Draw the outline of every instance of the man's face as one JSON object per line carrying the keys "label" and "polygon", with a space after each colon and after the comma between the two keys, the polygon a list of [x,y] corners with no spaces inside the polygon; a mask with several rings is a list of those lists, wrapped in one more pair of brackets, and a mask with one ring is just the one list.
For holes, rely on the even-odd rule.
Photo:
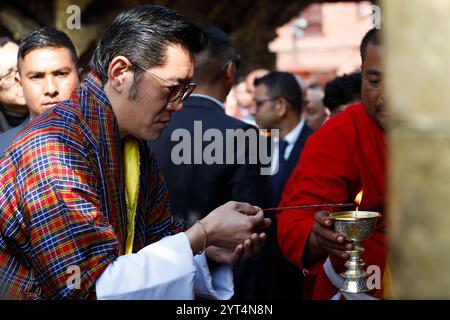
{"label": "man's face", "polygon": [[235,86],[235,94],[237,102],[239,107],[246,107],[246,108],[251,105],[252,96],[248,93],[246,83],[243,81],[241,82]]}
{"label": "man's face", "polygon": [[383,51],[381,46],[370,43],[366,50],[366,55],[362,65],[362,89],[361,87],[362,102],[368,114],[382,129],[386,129],[389,114],[386,108],[383,91],[382,59],[383,55]]}
{"label": "man's face", "polygon": [[73,90],[77,87],[79,80],[77,69],[71,55],[70,50],[64,47],[58,48],[48,47],[44,47],[33,50],[26,54],[19,65],[24,96],[32,118],[38,116],[54,106],[58,102],[68,99]]}
{"label": "man's face", "polygon": [[22,89],[19,83],[15,80],[17,68],[17,62],[18,46],[12,42],[7,42],[4,46],[0,48],[0,55],[1,59],[0,68],[0,103],[4,105],[9,109],[14,110],[14,107],[25,107],[25,101],[22,93]]}
{"label": "man's face", "polygon": [[193,76],[194,64],[192,56],[185,49],[178,45],[168,45],[166,52],[166,61],[165,65],[148,69],[149,72],[144,72],[141,79],[136,88],[137,92],[134,99],[129,98],[129,94],[133,81],[133,72],[128,70],[126,76],[127,88],[119,95],[115,95],[111,102],[117,120],[119,125],[121,136],[131,135],[139,139],[148,140],[154,140],[159,138],[171,119],[172,112],[182,110],[182,101],[179,99],[173,102],[168,102],[168,98],[175,88],[180,85],[184,87],[189,84]]}
{"label": "man's face", "polygon": [[256,69],[251,72],[246,76],[245,80],[246,88],[247,92],[251,98],[248,107],[251,108],[255,108],[254,98],[253,100],[255,89],[254,82],[256,78],[260,78],[264,76],[269,73],[269,71],[265,69]]}
{"label": "man's face", "polygon": [[307,124],[312,130],[316,130],[328,119],[329,115],[327,111],[326,107],[324,107],[321,101],[322,98],[321,95],[313,90],[309,89],[307,91],[305,108],[304,109],[303,116]]}
{"label": "man's face", "polygon": [[271,97],[268,92],[266,85],[260,84],[254,88],[254,102],[251,108],[249,109],[251,114],[255,117],[255,121],[260,128],[267,129],[274,129],[279,127],[277,125],[279,118],[276,113],[276,97]]}

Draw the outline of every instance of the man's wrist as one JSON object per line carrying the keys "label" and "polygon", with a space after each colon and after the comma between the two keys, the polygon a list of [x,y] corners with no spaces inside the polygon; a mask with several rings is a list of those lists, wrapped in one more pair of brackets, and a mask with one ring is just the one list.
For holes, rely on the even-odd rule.
{"label": "man's wrist", "polygon": [[196,254],[200,254],[204,253],[206,248],[208,244],[208,234],[204,223],[200,221],[196,221],[194,225],[196,225],[200,226],[203,232],[204,236],[203,246],[201,250]]}
{"label": "man's wrist", "polygon": [[195,224],[191,226],[188,230],[184,231],[190,243],[191,249],[194,255],[201,253],[204,248],[205,235],[200,224],[196,223]]}

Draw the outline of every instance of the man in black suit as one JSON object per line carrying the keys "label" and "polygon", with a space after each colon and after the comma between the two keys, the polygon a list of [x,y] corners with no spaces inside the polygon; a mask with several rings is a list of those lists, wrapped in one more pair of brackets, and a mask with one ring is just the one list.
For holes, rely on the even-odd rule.
{"label": "man in black suit", "polygon": [[[183,110],[173,114],[170,123],[158,141],[150,142],[151,148],[155,154],[165,177],[171,196],[171,206],[172,214],[183,218],[190,224],[223,203],[232,200],[247,202],[261,206],[267,205],[268,184],[266,176],[262,176],[260,171],[261,166],[257,164],[249,164],[249,141],[244,146],[236,144],[232,145],[227,138],[226,130],[233,132],[240,130],[258,136],[257,128],[226,115],[223,103],[232,86],[236,68],[240,58],[235,52],[227,35],[219,29],[211,26],[204,28],[209,38],[208,48],[195,56],[195,63],[194,80],[197,84],[195,91],[183,104]],[[198,141],[199,136],[211,129],[222,135],[221,149],[217,158],[224,160],[208,164],[208,160],[203,157],[207,147],[216,141]],[[178,159],[177,147],[180,143],[179,132],[186,133],[192,138],[189,144],[190,148],[189,152],[191,156],[183,162]],[[237,163],[236,157],[230,164],[226,160],[230,147],[234,148],[234,155],[240,154],[241,150],[245,152],[244,164]]]}
{"label": "man in black suit", "polygon": [[296,166],[305,143],[312,131],[306,124],[301,115],[304,101],[302,90],[298,81],[293,74],[285,72],[277,72],[275,71],[255,80],[254,102],[254,106],[250,111],[255,117],[257,123],[260,128],[269,129],[279,129],[279,141],[277,145],[275,142],[275,149],[273,153],[271,184],[274,196],[274,205],[278,204],[285,185],[293,170]]}
{"label": "man in black suit", "polygon": [[[171,121],[159,140],[148,143],[155,154],[169,189],[172,214],[184,218],[188,226],[215,208],[228,201],[233,200],[247,202],[264,208],[271,203],[268,176],[261,173],[262,164],[251,164],[249,159],[255,155],[255,146],[249,138],[244,144],[230,141],[227,137],[227,133],[246,134],[259,138],[259,132],[257,128],[244,122],[226,115],[223,103],[232,87],[236,69],[240,58],[235,52],[228,36],[220,29],[211,26],[203,28],[208,37],[208,47],[195,57],[194,81],[197,85],[196,89],[183,104],[183,110],[172,115]],[[247,290],[241,284],[241,279],[253,276],[243,271],[247,269],[244,262],[235,273],[235,294],[243,298],[242,290]],[[208,147],[214,143],[219,143],[221,147],[214,155],[219,161],[213,163],[204,157]],[[209,131],[219,135],[224,139],[204,141],[198,139],[202,134],[206,136]],[[179,146],[186,141],[188,148],[179,153]],[[228,161],[232,150],[233,154],[232,161]],[[180,139],[184,134],[190,138]]]}
{"label": "man in black suit", "polygon": [[[279,129],[279,142],[274,144],[272,160],[270,181],[273,197],[272,206],[277,206],[287,181],[299,161],[300,155],[307,138],[311,135],[312,131],[301,116],[304,100],[301,86],[297,78],[293,74],[285,72],[271,72],[263,77],[255,79],[254,103],[250,111],[255,117],[256,122],[261,129]],[[267,230],[268,238],[265,248],[250,261],[258,260],[255,278],[258,294],[257,298],[282,300],[289,299],[299,300],[301,296],[302,276],[299,269],[289,263],[282,255],[277,240],[277,228],[274,213],[270,212],[266,216],[272,219],[272,226]]]}

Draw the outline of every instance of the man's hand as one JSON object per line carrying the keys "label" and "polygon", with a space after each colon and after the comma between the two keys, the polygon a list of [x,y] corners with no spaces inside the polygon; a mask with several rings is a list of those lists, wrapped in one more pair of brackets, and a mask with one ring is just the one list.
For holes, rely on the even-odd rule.
{"label": "man's hand", "polygon": [[267,237],[265,233],[259,233],[261,234],[253,233],[250,239],[245,240],[243,244],[237,245],[234,250],[227,249],[215,246],[210,246],[205,250],[207,257],[219,263],[227,264],[232,265],[242,262],[256,253],[261,250],[264,245],[266,241]]}
{"label": "man's hand", "polygon": [[[251,239],[255,231],[265,229],[271,224],[271,220],[269,218],[265,218],[261,208],[252,206],[248,203],[244,203],[231,201],[221,206],[214,210],[202,220],[206,227],[208,236],[208,245],[213,245],[234,251],[239,244],[243,244],[246,240]],[[245,245],[243,249],[245,250]]]}
{"label": "man's hand", "polygon": [[312,264],[327,254],[337,256],[344,259],[348,258],[348,254],[344,251],[349,250],[353,250],[353,243],[346,241],[344,236],[339,234],[334,231],[331,218],[329,216],[329,212],[321,211],[315,214],[315,223],[308,239],[304,257],[303,257],[305,266],[306,265]]}

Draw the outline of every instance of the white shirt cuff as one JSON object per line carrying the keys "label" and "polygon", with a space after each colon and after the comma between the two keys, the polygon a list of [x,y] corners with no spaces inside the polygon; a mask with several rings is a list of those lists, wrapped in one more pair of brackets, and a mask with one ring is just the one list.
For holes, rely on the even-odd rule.
{"label": "white shirt cuff", "polygon": [[234,292],[233,276],[232,267],[224,264],[220,265],[211,272],[210,273],[205,254],[203,254],[195,256],[194,262],[196,269],[194,284],[194,292],[197,297],[209,299],[228,300],[233,296]]}

